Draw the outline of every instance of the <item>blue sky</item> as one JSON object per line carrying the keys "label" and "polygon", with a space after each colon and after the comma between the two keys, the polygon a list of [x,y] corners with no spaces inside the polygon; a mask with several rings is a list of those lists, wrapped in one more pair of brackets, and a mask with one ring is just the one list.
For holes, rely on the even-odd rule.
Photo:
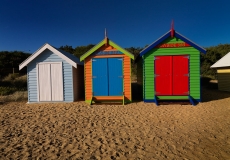
{"label": "blue sky", "polygon": [[230,43],[230,12],[229,8],[230,4],[229,0],[163,0],[73,0],[0,0],[0,51],[6,50],[11,51],[17,50],[32,53],[41,47],[45,42],[57,47],[64,45],[69,45],[74,48],[79,46],[99,43],[104,37],[104,29],[107,28],[108,37],[116,43],[124,48],[131,47],[143,47],[151,43],[170,30],[172,18],[174,21],[174,26],[175,30],[201,46],[206,47],[222,44]]}

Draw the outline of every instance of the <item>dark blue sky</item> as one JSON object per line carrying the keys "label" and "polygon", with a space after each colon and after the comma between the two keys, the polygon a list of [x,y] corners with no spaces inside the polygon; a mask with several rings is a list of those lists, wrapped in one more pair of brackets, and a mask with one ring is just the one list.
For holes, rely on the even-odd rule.
{"label": "dark blue sky", "polygon": [[143,47],[151,43],[170,30],[171,22],[174,18],[174,29],[199,45],[205,47],[214,46],[220,44],[230,43],[230,12],[229,8],[230,4],[230,0],[138,0],[0,0],[0,51],[6,50],[11,51],[18,50],[33,53],[46,42],[56,47],[64,45],[69,45],[75,48],[77,46],[99,43],[104,37],[104,29],[107,27],[108,37],[116,43],[123,47]]}

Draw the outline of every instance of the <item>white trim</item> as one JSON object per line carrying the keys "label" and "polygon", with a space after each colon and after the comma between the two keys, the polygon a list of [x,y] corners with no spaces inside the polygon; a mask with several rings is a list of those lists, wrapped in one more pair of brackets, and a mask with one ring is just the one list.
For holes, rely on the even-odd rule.
{"label": "white trim", "polygon": [[230,52],[228,53],[215,63],[209,68],[212,68],[225,67],[229,67],[230,65]]}
{"label": "white trim", "polygon": [[39,55],[46,49],[48,49],[59,56],[63,59],[65,60],[74,67],[77,68],[77,63],[72,60],[53,47],[47,43],[40,48],[33,54],[24,61],[19,65],[19,70],[20,70],[26,66]]}

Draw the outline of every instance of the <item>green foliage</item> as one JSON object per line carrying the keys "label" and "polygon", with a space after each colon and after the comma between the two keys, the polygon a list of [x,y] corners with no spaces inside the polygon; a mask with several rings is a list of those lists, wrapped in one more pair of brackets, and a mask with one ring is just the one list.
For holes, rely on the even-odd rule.
{"label": "green foliage", "polygon": [[92,44],[90,44],[86,46],[79,46],[73,49],[72,46],[67,46],[69,45],[63,46],[62,46],[59,48],[74,55],[79,58],[81,57],[79,56],[81,56],[93,47],[95,46]]}
{"label": "green foliage", "polygon": [[0,96],[7,95],[11,94],[17,91],[26,91],[27,89],[27,79],[26,75],[19,77],[18,74],[10,74],[4,78],[2,79],[4,80],[0,81]]}
{"label": "green foliage", "polygon": [[221,44],[217,46],[214,46],[206,48],[207,52],[204,56],[204,54],[201,54],[201,75],[204,76],[214,78],[216,77],[216,69],[212,69],[210,68],[211,66],[212,65],[220,59],[229,52],[230,52],[230,44]]}
{"label": "green foliage", "polygon": [[17,88],[13,87],[1,87],[0,85],[0,96],[4,96],[7,95],[12,94],[17,91]]}
{"label": "green foliage", "polygon": [[10,73],[16,72],[17,71],[18,73],[19,64],[21,63],[30,56],[30,54],[19,51],[15,51],[11,52],[7,51],[1,51],[0,54],[0,78],[9,74]]}

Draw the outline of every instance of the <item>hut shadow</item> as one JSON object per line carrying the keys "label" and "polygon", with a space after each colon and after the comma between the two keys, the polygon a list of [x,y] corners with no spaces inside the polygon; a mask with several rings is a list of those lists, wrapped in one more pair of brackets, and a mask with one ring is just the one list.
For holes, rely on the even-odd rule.
{"label": "hut shadow", "polygon": [[202,89],[201,87],[202,102],[208,102],[212,101],[217,100],[228,98],[230,97],[230,92],[224,91],[222,91],[218,90],[218,85],[217,81],[212,81],[211,78],[203,77],[201,79],[201,83]]}
{"label": "hut shadow", "polygon": [[143,89],[142,85],[141,85],[136,82],[132,82],[132,87],[131,85],[132,89],[132,98],[133,102],[139,102],[143,101]]}

